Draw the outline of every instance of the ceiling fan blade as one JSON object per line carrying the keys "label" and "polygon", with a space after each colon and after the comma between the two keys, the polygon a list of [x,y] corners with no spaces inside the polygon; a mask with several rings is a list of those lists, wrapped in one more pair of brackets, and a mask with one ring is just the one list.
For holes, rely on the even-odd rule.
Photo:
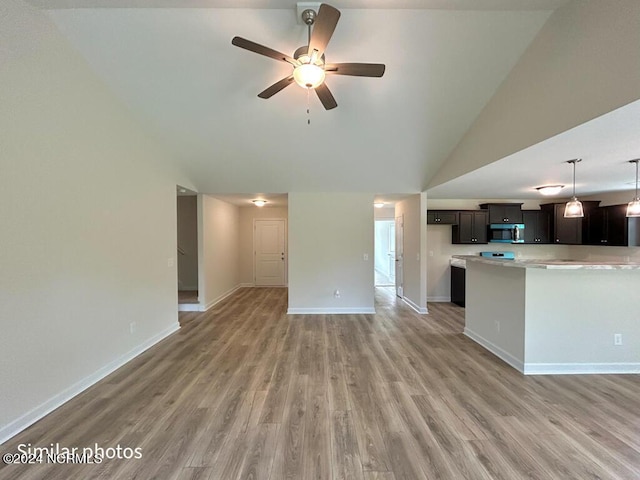
{"label": "ceiling fan blade", "polygon": [[337,103],[335,99],[326,84],[327,83],[323,83],[316,87],[315,90],[318,97],[326,110],[329,110],[337,107]]}
{"label": "ceiling fan blade", "polygon": [[290,63],[295,66],[297,66],[301,63],[289,56],[265,46],[256,43],[238,36],[237,36],[232,39],[232,44],[239,47],[253,52],[262,55],[278,60]]}
{"label": "ceiling fan blade", "polygon": [[327,4],[321,4],[316,18],[314,23],[309,45],[308,55],[311,57],[314,51],[317,51],[316,58],[320,58],[323,54],[327,45],[331,38],[341,15],[339,10]]}
{"label": "ceiling fan blade", "polygon": [[293,82],[294,78],[293,76],[289,76],[282,79],[269,87],[260,93],[258,97],[265,99],[267,99],[271,97],[282,90]]}
{"label": "ceiling fan blade", "polygon": [[382,77],[385,71],[385,64],[359,63],[334,63],[325,65],[325,72],[328,74],[333,74],[354,76],[373,77]]}

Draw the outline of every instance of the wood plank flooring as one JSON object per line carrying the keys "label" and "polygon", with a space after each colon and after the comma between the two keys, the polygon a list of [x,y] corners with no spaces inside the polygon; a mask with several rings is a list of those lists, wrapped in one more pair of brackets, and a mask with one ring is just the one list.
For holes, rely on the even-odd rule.
{"label": "wood plank flooring", "polygon": [[206,313],[183,312],[182,329],[3,445],[0,453],[14,452],[20,442],[44,447],[56,442],[63,446],[141,447],[142,460],[107,460],[95,465],[0,465],[0,479],[270,479],[355,479],[360,480],[471,479],[640,479],[640,375],[525,377],[462,335],[464,310],[452,304],[429,304],[430,315],[419,316],[395,298],[392,289],[377,289],[377,315],[286,315],[287,290],[279,288],[244,288]]}

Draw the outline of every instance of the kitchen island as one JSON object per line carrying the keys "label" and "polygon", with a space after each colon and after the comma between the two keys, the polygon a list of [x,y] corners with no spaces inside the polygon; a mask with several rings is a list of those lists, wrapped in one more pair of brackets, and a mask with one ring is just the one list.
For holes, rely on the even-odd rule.
{"label": "kitchen island", "polygon": [[566,260],[508,260],[468,256],[455,256],[466,263],[466,289],[465,334],[524,374],[609,373],[640,373],[640,263],[622,262],[597,262]]}

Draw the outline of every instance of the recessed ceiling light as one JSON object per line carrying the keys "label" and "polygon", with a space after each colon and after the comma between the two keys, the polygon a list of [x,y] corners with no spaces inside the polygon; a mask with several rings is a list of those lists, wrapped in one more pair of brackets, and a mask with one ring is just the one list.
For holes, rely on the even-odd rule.
{"label": "recessed ceiling light", "polygon": [[540,194],[547,196],[550,196],[558,194],[564,186],[565,185],[548,185],[546,186],[536,187],[536,191],[537,189]]}
{"label": "recessed ceiling light", "polygon": [[382,208],[386,205],[385,204],[384,202],[376,202],[375,204],[374,202],[374,207],[377,208]]}
{"label": "recessed ceiling light", "polygon": [[268,202],[265,200],[255,199],[257,200],[253,200],[253,203],[258,207],[262,207]]}

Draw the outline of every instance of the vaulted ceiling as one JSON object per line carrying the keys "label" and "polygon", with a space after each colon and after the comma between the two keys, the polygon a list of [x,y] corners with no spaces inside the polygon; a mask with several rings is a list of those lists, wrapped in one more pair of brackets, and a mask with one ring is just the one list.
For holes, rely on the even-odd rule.
{"label": "vaulted ceiling", "polygon": [[[283,0],[247,0],[240,2],[223,0],[27,0],[32,5],[43,8],[95,72],[187,171],[197,189],[203,193],[231,194],[257,192],[278,193],[297,191],[362,191],[384,193],[415,193],[423,190],[496,91],[556,7],[564,5],[567,0],[346,0],[334,3],[343,13],[326,53],[328,62],[383,62],[388,68],[381,79],[333,76],[326,80],[340,106],[326,112],[316,97],[293,85],[266,101],[256,97],[260,91],[291,72],[289,65],[231,46],[231,37],[238,35],[289,54],[306,42],[306,27],[298,21],[295,2]],[[433,193],[440,197],[483,196],[499,169],[495,167],[437,187]],[[533,195],[528,187],[544,180],[525,166],[528,156],[510,158],[511,179],[520,179],[518,199]],[[586,141],[595,137],[583,133],[576,136]],[[610,133],[620,133],[616,128],[604,127]],[[504,194],[515,198],[515,188]]]}

